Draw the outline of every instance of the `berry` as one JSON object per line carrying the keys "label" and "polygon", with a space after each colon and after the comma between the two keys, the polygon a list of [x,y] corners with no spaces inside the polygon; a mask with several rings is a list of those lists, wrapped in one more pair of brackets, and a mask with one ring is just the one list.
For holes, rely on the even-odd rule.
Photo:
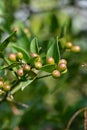
{"label": "berry", "polygon": [[76,52],[76,53],[80,52],[81,49],[80,46],[76,45],[72,47],[71,50],[72,52]]}
{"label": "berry", "polygon": [[40,61],[36,61],[38,62],[34,62],[36,63],[34,64],[36,69],[40,69],[42,67],[42,63]]}
{"label": "berry", "polygon": [[47,63],[52,65],[55,64],[54,58],[52,57],[48,57],[46,60]]}
{"label": "berry", "polygon": [[3,86],[3,89],[6,91],[10,91],[11,87],[10,85],[6,84]]}
{"label": "berry", "polygon": [[55,69],[52,73],[52,75],[55,79],[56,78],[60,77],[60,71],[56,70]]}
{"label": "berry", "polygon": [[4,85],[3,81],[0,81],[0,87],[1,89]]}
{"label": "berry", "polygon": [[30,65],[26,64],[23,66],[23,70],[27,72],[29,72],[31,68]]}
{"label": "berry", "polygon": [[59,63],[58,65],[58,69],[59,71],[63,71],[67,69],[67,68],[66,64],[62,63]]}
{"label": "berry", "polygon": [[65,46],[66,46],[67,49],[71,49],[73,45],[72,44],[71,42],[67,42]]}
{"label": "berry", "polygon": [[9,53],[8,59],[11,61],[15,62],[16,60],[16,54],[12,53],[10,55]]}
{"label": "berry", "polygon": [[38,57],[38,54],[36,53],[32,53],[31,56],[33,58]]}
{"label": "berry", "polygon": [[32,58],[36,58],[35,61],[41,61],[41,57],[36,53],[32,53],[31,56]]}
{"label": "berry", "polygon": [[58,62],[61,63],[67,64],[67,61],[64,59],[62,59]]}
{"label": "berry", "polygon": [[19,59],[22,60],[23,58],[23,54],[20,52],[19,51],[16,55],[16,57],[19,61]]}
{"label": "berry", "polygon": [[24,73],[23,70],[23,68],[19,68],[17,72],[18,76],[22,77]]}

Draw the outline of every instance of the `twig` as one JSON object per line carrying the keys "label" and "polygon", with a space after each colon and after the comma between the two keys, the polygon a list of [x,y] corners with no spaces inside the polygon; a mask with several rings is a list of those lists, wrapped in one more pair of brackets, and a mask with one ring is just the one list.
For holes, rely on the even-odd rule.
{"label": "twig", "polygon": [[47,74],[49,75],[44,75],[40,77],[35,78],[38,79],[39,79],[51,76],[51,74]]}
{"label": "twig", "polygon": [[87,107],[83,107],[85,108],[80,109],[77,111],[75,113],[70,119],[65,130],[69,130],[72,123],[77,116],[82,112],[86,110],[87,110]]}

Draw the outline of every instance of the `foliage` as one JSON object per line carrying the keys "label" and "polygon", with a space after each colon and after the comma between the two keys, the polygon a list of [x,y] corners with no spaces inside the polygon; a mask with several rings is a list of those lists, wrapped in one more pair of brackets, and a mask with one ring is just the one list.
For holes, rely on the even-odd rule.
{"label": "foliage", "polygon": [[[66,5],[59,6],[58,3],[60,1],[54,0],[53,2],[49,2],[49,0],[42,2],[43,1],[19,0],[11,1],[4,0],[0,2],[0,63],[0,123],[0,129],[3,130],[48,130],[61,130],[65,129],[70,119],[80,108],[82,112],[87,105],[86,97],[87,99],[87,78],[87,68],[86,64],[87,60],[86,55],[87,55],[86,40],[87,40],[86,33],[87,30],[82,31],[82,28],[78,28],[75,15],[69,15],[66,10]],[[85,127],[83,121],[84,121],[83,112],[71,123],[70,129],[77,129],[81,130]],[[55,8],[57,4],[59,8]],[[78,25],[80,24],[78,19]],[[65,6],[63,10],[63,6]]]}

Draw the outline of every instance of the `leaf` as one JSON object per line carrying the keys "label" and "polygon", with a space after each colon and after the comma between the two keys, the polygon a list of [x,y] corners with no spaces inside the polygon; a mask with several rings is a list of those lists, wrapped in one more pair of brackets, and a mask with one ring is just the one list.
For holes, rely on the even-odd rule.
{"label": "leaf", "polygon": [[24,60],[28,63],[30,59],[30,57],[26,50],[22,48],[17,46],[18,45],[11,44],[12,47],[18,52],[22,52],[23,54]]}
{"label": "leaf", "polygon": [[66,35],[67,31],[66,33],[67,30],[66,23],[65,21],[61,28],[60,35],[59,37],[62,38]]}
{"label": "leaf", "polygon": [[38,45],[38,40],[35,36],[34,40],[33,38],[30,44],[30,53],[37,53],[37,55],[39,51],[38,48],[39,50]]}
{"label": "leaf", "polygon": [[60,59],[60,53],[58,43],[58,36],[55,41],[55,39],[53,39],[51,40],[48,45],[47,56],[48,57],[53,57],[55,61],[56,64],[57,62],[57,65]]}
{"label": "leaf", "polygon": [[5,49],[8,45],[12,37],[15,35],[16,31],[14,31],[10,36],[3,41],[0,45],[0,50],[1,52],[5,50]]}
{"label": "leaf", "polygon": [[55,68],[55,65],[52,65],[49,64],[42,66],[41,70],[47,72],[51,73]]}
{"label": "leaf", "polygon": [[19,90],[22,89],[20,90],[24,90],[24,88],[25,88],[31,84],[37,77],[38,76],[34,77],[33,79],[21,82],[20,84],[13,89],[10,93],[13,94]]}
{"label": "leaf", "polygon": [[20,62],[17,62],[13,63],[9,65],[0,67],[0,70],[6,69],[10,69],[14,67],[17,67],[15,66],[22,64]]}

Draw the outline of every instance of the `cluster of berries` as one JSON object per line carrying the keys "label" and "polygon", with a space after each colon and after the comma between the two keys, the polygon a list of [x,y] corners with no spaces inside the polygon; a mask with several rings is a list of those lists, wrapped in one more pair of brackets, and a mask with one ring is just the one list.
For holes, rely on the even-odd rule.
{"label": "cluster of berries", "polygon": [[[65,59],[61,59],[58,64],[55,70],[52,71],[52,76],[55,78],[57,78],[61,76],[61,72],[62,73],[65,71],[67,71],[67,61]],[[50,58],[47,58],[46,62],[49,64],[55,64],[54,58],[52,57],[48,57]]]}
{"label": "cluster of berries", "polygon": [[81,50],[80,46],[76,45],[74,45],[70,42],[67,42],[65,46],[65,48],[70,50],[75,53],[81,52],[79,51]]}
{"label": "cluster of berries", "polygon": [[19,52],[15,54],[13,53],[9,54],[8,59],[12,62],[16,62],[17,61],[21,62],[22,63],[21,65],[17,70],[17,75],[20,77],[22,77],[29,73],[32,69],[32,68],[36,68],[37,70],[41,68],[42,66],[41,59],[39,55],[35,53],[33,53],[29,56],[31,56],[31,58],[35,58],[33,65],[28,64],[24,62],[22,62],[20,61],[23,61],[23,54],[20,52]]}
{"label": "cluster of berries", "polygon": [[0,95],[1,95],[9,91],[10,91],[11,87],[8,83],[4,82],[3,79],[0,79]]}

